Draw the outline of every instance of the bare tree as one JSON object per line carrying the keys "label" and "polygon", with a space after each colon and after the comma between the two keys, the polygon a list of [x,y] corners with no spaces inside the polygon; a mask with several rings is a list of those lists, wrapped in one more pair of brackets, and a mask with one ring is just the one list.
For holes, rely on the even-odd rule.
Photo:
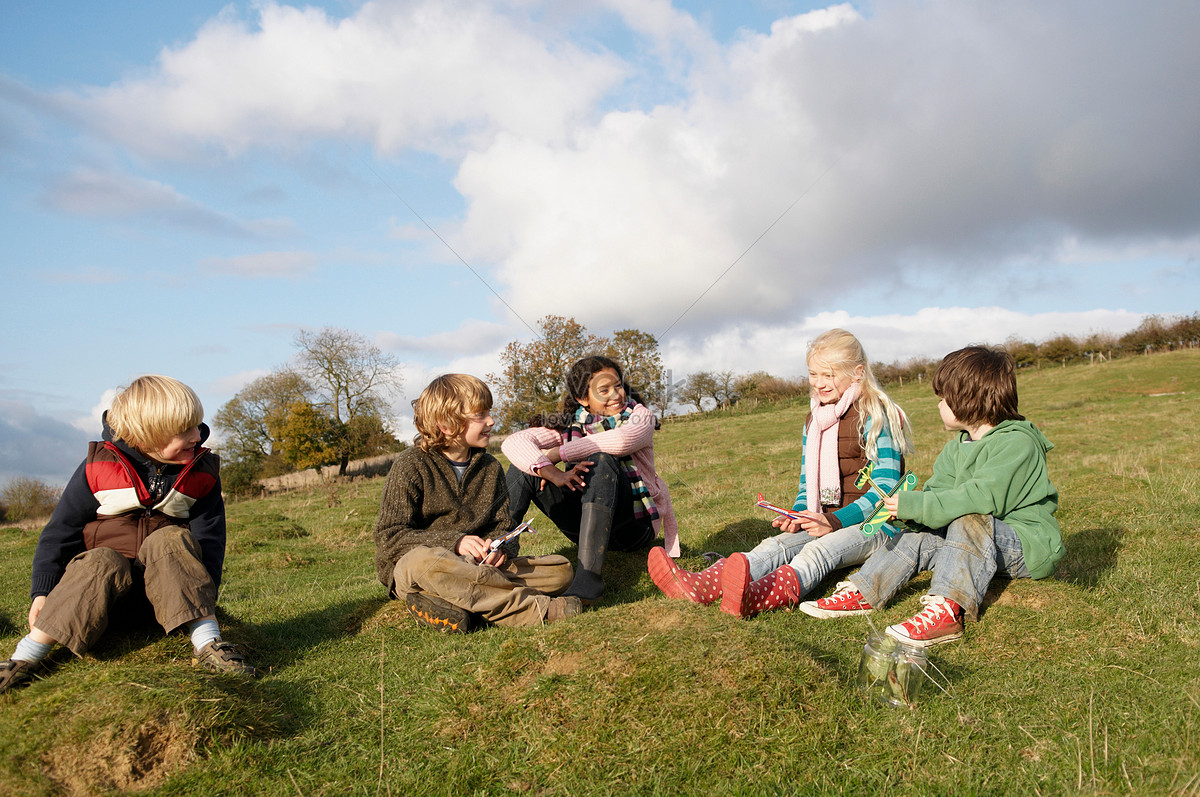
{"label": "bare tree", "polygon": [[706,370],[689,375],[677,392],[677,396],[683,403],[695,406],[698,412],[705,412],[704,402],[716,391],[716,380],[714,375]]}
{"label": "bare tree", "polygon": [[383,417],[387,409],[389,397],[396,394],[402,385],[398,359],[383,352],[366,337],[349,330],[328,327],[316,332],[302,329],[293,340],[299,351],[296,360],[296,369],[308,382],[314,393],[314,405],[324,411],[333,422],[335,430],[331,445],[338,459],[339,475],[343,475],[350,458],[354,452],[352,422],[361,417]]}

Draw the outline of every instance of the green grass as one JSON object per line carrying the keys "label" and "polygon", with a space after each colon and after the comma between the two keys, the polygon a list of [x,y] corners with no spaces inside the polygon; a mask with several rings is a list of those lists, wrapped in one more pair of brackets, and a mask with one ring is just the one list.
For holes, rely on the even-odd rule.
{"label": "green grass", "polygon": [[[0,794],[70,794],[142,789],[154,794],[960,794],[1200,794],[1200,449],[1200,352],[1190,351],[1021,374],[1021,408],[1057,445],[1049,457],[1068,551],[1054,579],[994,584],[980,623],[968,627],[965,642],[933,649],[932,660],[949,681],[949,696],[927,685],[915,712],[865,702],[854,687],[867,618],[822,621],[782,611],[741,622],[710,608],[665,600],[650,583],[642,555],[611,555],[604,602],[576,620],[538,629],[490,629],[463,638],[421,631],[375,580],[371,534],[382,480],[358,481],[229,506],[230,536],[220,613],[226,637],[245,644],[266,675],[252,684],[193,672],[186,638],[149,632],[113,632],[82,661],[58,651],[52,675],[0,701]],[[703,565],[702,552],[745,550],[771,531],[766,515],[751,505],[759,490],[777,503],[792,500],[798,475],[801,405],[676,420],[657,433],[656,462],[673,493],[687,566]],[[37,533],[0,530],[0,647],[9,653],[24,631],[29,567]],[[928,387],[908,384],[893,393],[911,416],[919,451],[910,464],[924,480],[945,439]],[[925,574],[871,619],[878,626],[912,615],[929,580]],[[544,518],[524,550],[574,553]]]}

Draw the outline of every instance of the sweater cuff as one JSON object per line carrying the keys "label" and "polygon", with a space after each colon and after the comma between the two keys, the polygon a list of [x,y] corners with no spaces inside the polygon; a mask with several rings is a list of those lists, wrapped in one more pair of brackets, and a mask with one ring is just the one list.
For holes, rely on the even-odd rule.
{"label": "sweater cuff", "polygon": [[839,530],[843,528],[843,523],[834,512],[830,512],[826,513],[823,513],[825,518],[829,521],[832,530],[835,531]]}
{"label": "sweater cuff", "polygon": [[44,575],[33,578],[31,585],[31,599],[40,596],[44,596],[49,594],[57,584],[62,576]]}

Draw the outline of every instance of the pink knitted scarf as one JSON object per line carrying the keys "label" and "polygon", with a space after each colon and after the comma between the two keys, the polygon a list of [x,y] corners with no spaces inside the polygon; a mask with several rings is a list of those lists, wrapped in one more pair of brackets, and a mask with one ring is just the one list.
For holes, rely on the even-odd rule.
{"label": "pink knitted scarf", "polygon": [[838,506],[841,500],[841,477],[838,459],[838,423],[848,410],[861,395],[861,388],[859,382],[853,382],[842,395],[836,404],[819,404],[815,398],[811,402],[812,421],[806,439],[807,448],[805,452],[806,508],[812,512],[821,512],[824,505]]}

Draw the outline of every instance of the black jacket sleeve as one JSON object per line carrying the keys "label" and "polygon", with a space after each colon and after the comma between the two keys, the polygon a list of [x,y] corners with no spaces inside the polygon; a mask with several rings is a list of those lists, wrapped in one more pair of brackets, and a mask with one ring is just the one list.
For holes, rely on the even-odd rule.
{"label": "black jacket sleeve", "polygon": [[66,485],[49,521],[40,535],[33,561],[31,584],[31,598],[49,594],[61,578],[69,561],[84,550],[83,529],[85,525],[95,519],[99,504],[87,484],[85,468],[86,463],[81,463]]}

